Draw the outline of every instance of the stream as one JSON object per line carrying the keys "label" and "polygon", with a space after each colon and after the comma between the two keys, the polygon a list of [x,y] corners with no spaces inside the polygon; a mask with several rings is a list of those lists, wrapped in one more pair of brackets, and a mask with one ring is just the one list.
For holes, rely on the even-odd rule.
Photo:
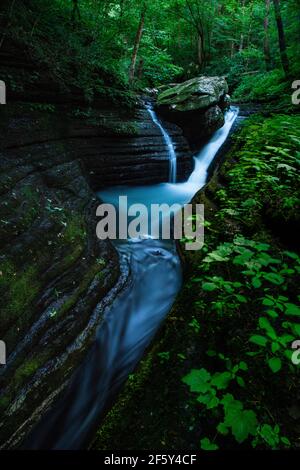
{"label": "stream", "polygon": [[[67,391],[54,410],[44,417],[33,431],[25,446],[26,449],[77,449],[86,448],[101,419],[109,408],[125,380],[135,368],[161,324],[170,310],[181,287],[182,279],[181,268],[174,241],[153,239],[146,233],[137,239],[119,240],[114,242],[120,256],[121,268],[129,264],[130,269],[130,277],[126,287],[104,313],[104,318],[98,330],[95,342],[85,361],[80,367]],[[140,203],[150,208],[151,204],[180,204],[181,207],[190,202],[195,194],[205,185],[210,164],[225,141],[238,114],[238,108],[232,108],[226,113],[224,126],[218,130],[196,156],[194,170],[186,182],[176,184],[176,154],[171,139],[151,107],[147,107],[152,119],[160,129],[168,150],[170,161],[170,169],[169,182],[147,186],[131,187],[123,186],[108,188],[97,193],[103,202],[112,204],[120,211],[125,209],[118,206],[119,196],[128,196],[128,205]]]}

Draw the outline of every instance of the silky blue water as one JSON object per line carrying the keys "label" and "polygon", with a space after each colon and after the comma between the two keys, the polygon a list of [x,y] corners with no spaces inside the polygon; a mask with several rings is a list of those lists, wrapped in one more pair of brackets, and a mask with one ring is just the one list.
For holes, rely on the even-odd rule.
{"label": "silky blue water", "polygon": [[[93,346],[86,359],[79,369],[66,393],[55,409],[46,415],[32,433],[25,447],[29,449],[81,449],[87,445],[100,420],[129,374],[133,371],[162,322],[170,310],[181,287],[181,268],[174,241],[157,240],[144,236],[139,239],[114,242],[119,253],[121,266],[130,265],[130,276],[127,286],[105,312]],[[99,198],[104,202],[113,204],[119,210],[118,204],[119,196],[125,194],[128,198],[128,204],[141,203],[149,207],[154,203],[159,204],[166,203],[170,205],[177,203],[183,206],[189,202],[206,181],[208,167],[227,137],[238,113],[238,109],[234,108],[226,113],[225,125],[215,133],[208,143],[195,158],[195,169],[185,183],[167,183],[136,187],[121,186],[105,189],[98,193]]]}

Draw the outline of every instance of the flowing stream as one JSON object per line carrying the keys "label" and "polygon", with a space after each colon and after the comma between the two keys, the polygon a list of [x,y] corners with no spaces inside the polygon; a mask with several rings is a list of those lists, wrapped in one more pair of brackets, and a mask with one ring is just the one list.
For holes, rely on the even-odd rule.
{"label": "flowing stream", "polygon": [[[101,419],[129,374],[133,371],[162,322],[170,310],[180,289],[182,280],[180,263],[174,241],[155,240],[146,233],[141,238],[115,241],[115,245],[120,255],[121,268],[129,264],[131,275],[126,287],[118,296],[109,309],[105,311],[103,321],[98,330],[95,342],[85,361],[80,367],[65,395],[56,408],[43,418],[34,430],[25,446],[28,449],[79,449],[87,446]],[[141,203],[150,208],[151,204],[179,204],[183,206],[191,201],[196,192],[206,183],[208,167],[225,141],[238,114],[238,108],[231,108],[226,114],[225,125],[217,131],[195,158],[194,170],[186,182],[176,184],[176,158],[174,149],[170,138],[152,109],[147,108],[154,122],[161,130],[170,154],[170,182],[140,187],[113,187],[99,192],[100,200],[112,204],[121,212],[124,208],[118,206],[119,195],[128,196],[128,204]]]}

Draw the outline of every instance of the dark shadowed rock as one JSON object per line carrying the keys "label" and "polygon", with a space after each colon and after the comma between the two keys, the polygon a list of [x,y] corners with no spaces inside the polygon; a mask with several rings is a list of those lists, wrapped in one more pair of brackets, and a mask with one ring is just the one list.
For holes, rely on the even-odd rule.
{"label": "dark shadowed rock", "polygon": [[29,111],[27,107],[9,105],[0,108],[0,166],[1,220],[0,235],[1,239],[0,256],[1,263],[0,282],[1,308],[0,317],[1,339],[5,341],[7,349],[7,366],[0,366],[0,446],[11,448],[17,446],[36,422],[53,404],[69,383],[73,373],[85,356],[95,337],[96,330],[102,319],[105,308],[109,306],[126,281],[126,276],[120,276],[118,255],[109,241],[98,241],[96,234],[96,208],[98,203],[87,182],[84,166],[77,153],[70,150],[68,142],[58,138],[56,133],[64,121],[64,117],[53,119],[43,113]]}

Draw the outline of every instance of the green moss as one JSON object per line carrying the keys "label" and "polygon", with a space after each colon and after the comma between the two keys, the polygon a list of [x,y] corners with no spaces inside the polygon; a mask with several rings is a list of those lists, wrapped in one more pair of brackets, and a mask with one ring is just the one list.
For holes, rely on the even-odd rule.
{"label": "green moss", "polygon": [[15,384],[15,385],[19,385],[25,381],[25,380],[34,375],[34,374],[42,364],[43,362],[42,356],[38,358],[33,358],[25,362],[20,366],[17,369],[14,376],[13,380]]}
{"label": "green moss", "polygon": [[22,269],[18,268],[10,261],[7,260],[1,263],[0,290],[1,295],[4,306],[1,310],[1,314],[0,316],[2,328],[5,331],[12,321],[21,317],[26,309],[28,309],[39,290],[40,284],[37,268],[34,266],[27,266]]}
{"label": "green moss", "polygon": [[86,239],[86,226],[85,221],[83,216],[78,214],[74,214],[68,215],[68,213],[65,217],[66,223],[65,221],[66,226],[63,232],[63,241],[71,244],[75,242],[82,241]]}

